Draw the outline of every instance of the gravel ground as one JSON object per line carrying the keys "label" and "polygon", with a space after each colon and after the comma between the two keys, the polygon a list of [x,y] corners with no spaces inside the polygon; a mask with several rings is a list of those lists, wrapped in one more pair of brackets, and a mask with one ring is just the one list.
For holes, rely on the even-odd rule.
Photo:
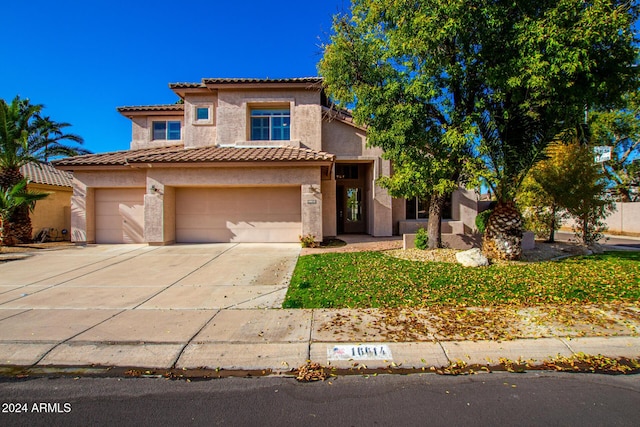
{"label": "gravel ground", "polygon": [[[320,253],[341,252],[380,251],[384,251],[387,255],[412,261],[433,262],[456,262],[455,254],[459,251],[454,249],[421,250],[417,249],[402,250],[402,241],[397,238],[361,242],[357,241],[351,242],[343,242],[332,246],[316,248],[302,248],[301,256]],[[535,249],[524,252],[521,262],[534,262],[547,260],[565,256],[581,255],[585,253],[585,248],[577,244],[564,242],[548,243],[537,241]],[[74,246],[70,241],[57,242],[35,243],[0,248],[0,254],[7,254],[31,252],[36,252],[40,250],[52,250],[63,249]]]}
{"label": "gravel ground", "polygon": [[[577,244],[564,242],[548,243],[537,241],[534,249],[523,252],[523,258],[519,261],[497,261],[494,263],[535,262],[550,260],[561,257],[581,255],[586,253],[586,248]],[[405,250],[398,249],[386,251],[385,253],[394,257],[413,261],[432,262],[456,262],[456,254],[460,250],[450,249],[422,250],[416,249]]]}
{"label": "gravel ground", "polygon": [[[386,240],[346,243],[340,246],[336,245],[332,246],[316,248],[302,248],[301,256],[314,254],[338,252],[383,251],[388,255],[394,257],[413,261],[430,262],[457,262],[455,255],[460,250],[450,249],[422,250],[416,249],[402,250],[402,240],[395,239],[391,240]],[[564,242],[548,243],[541,241],[536,241],[535,249],[524,251],[521,261],[510,261],[513,262],[535,262],[553,259],[561,257],[585,254],[586,250],[583,246],[573,243]],[[499,261],[502,263],[507,261]]]}

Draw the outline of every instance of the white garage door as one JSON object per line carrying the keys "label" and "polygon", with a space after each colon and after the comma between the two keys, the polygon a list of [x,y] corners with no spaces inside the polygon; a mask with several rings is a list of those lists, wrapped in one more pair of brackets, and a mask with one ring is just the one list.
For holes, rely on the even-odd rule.
{"label": "white garage door", "polygon": [[96,243],[142,243],[144,239],[144,188],[136,189],[95,189]]}
{"label": "white garage door", "polygon": [[266,187],[246,188],[180,188],[176,190],[176,241],[181,242],[299,242],[298,237],[301,233],[301,187]]}

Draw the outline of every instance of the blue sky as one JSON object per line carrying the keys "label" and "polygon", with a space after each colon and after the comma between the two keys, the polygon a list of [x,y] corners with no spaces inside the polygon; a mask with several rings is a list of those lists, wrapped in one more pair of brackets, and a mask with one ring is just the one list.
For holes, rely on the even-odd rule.
{"label": "blue sky", "polygon": [[18,94],[34,103],[45,104],[44,113],[56,121],[72,123],[70,131],[84,137],[86,149],[97,152],[127,149],[131,138],[130,121],[115,111],[117,106],[174,103],[178,97],[166,86],[171,82],[198,82],[205,77],[242,77],[271,78],[315,76],[321,53],[319,44],[329,38],[332,17],[335,13],[349,10],[349,0],[325,0],[312,2],[301,0],[262,1],[196,0],[169,1],[107,0],[42,0],[20,1],[4,1],[0,21],[0,31],[4,39],[0,72],[0,98],[10,101]]}

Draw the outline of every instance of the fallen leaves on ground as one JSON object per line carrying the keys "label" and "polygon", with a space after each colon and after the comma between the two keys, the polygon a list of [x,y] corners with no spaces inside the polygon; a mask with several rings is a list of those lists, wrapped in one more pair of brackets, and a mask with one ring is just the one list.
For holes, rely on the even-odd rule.
{"label": "fallen leaves on ground", "polygon": [[299,368],[297,373],[296,380],[301,382],[324,381],[328,376],[325,372],[324,368],[318,363],[309,362]]}
{"label": "fallen leaves on ground", "polygon": [[333,339],[363,341],[371,339],[393,342],[468,340],[510,340],[520,338],[538,338],[558,336],[602,336],[637,335],[640,330],[639,303],[613,303],[605,305],[547,305],[532,307],[507,305],[486,307],[459,307],[437,306],[419,309],[399,308],[365,309],[356,311],[346,310],[329,310],[316,318],[315,326],[317,331],[330,334]]}

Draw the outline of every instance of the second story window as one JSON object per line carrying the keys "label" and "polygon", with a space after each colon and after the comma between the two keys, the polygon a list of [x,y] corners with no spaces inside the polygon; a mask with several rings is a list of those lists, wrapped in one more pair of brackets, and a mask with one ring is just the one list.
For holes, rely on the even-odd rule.
{"label": "second story window", "polygon": [[179,121],[153,121],[153,140],[181,140],[181,125]]}
{"label": "second story window", "polygon": [[251,112],[251,140],[290,140],[290,111],[287,109],[253,109]]}
{"label": "second story window", "polygon": [[200,121],[202,120],[204,121],[209,120],[209,109],[206,107],[199,107],[197,108],[196,109],[196,120]]}

